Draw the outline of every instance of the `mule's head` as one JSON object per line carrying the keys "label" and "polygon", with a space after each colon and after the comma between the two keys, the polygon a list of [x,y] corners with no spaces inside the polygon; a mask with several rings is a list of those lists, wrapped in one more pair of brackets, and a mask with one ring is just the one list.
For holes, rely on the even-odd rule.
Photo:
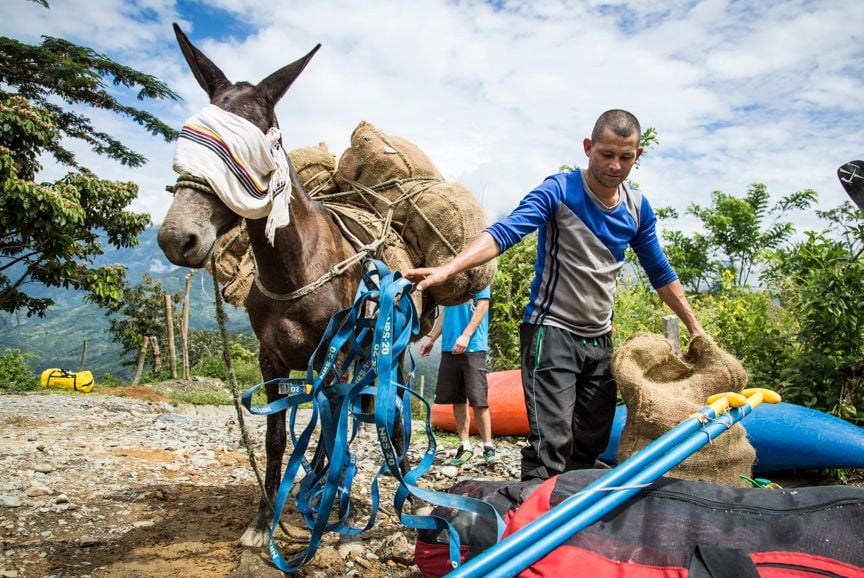
{"label": "mule's head", "polygon": [[[320,47],[320,44],[302,58],[276,71],[256,85],[245,82],[232,83],[212,61],[193,45],[178,26],[174,24],[175,33],[185,59],[198,83],[208,94],[211,104],[248,120],[263,132],[276,125],[275,106]],[[159,231],[157,240],[167,259],[176,265],[199,268],[206,263],[218,237],[236,224],[240,217],[229,209],[217,196],[179,185],[174,191],[174,199]]]}

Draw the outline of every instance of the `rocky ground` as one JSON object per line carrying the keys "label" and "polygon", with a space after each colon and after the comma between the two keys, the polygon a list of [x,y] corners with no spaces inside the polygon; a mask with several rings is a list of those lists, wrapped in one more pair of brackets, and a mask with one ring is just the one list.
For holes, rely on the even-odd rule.
{"label": "rocky ground", "polygon": [[[172,406],[163,395],[168,389],[214,388],[208,384],[168,383],[153,387],[123,388],[103,394],[49,394],[5,395],[0,398],[0,578],[42,576],[142,577],[159,576],[256,578],[282,575],[267,562],[266,553],[242,548],[237,541],[257,507],[258,487],[241,440],[234,406]],[[420,576],[413,560],[415,533],[401,524],[392,509],[394,479],[383,479],[382,506],[376,526],[351,542],[328,534],[312,562],[298,576]],[[520,438],[497,438],[500,462],[490,467],[478,460],[460,470],[446,465],[454,450],[442,449],[431,472],[422,480],[426,488],[445,489],[461,478],[518,480]],[[368,501],[368,483],[380,461],[380,449],[371,429],[354,442],[360,469],[354,485],[361,501]],[[263,465],[264,419],[243,415],[259,462]],[[303,549],[307,533],[292,525],[278,540],[284,554]],[[832,480],[800,477],[776,480],[787,486],[830,482]],[[288,523],[302,524],[288,512]],[[862,486],[860,471],[852,482]]]}
{"label": "rocky ground", "polygon": [[[0,577],[61,576],[123,577],[176,575],[185,577],[246,576],[281,576],[267,561],[266,554],[242,548],[237,541],[257,508],[258,486],[241,441],[234,406],[171,406],[157,388],[121,388],[123,396],[88,394],[49,394],[5,395],[0,398]],[[328,534],[314,559],[299,576],[420,576],[413,561],[415,532],[403,526],[392,511],[393,479],[383,480],[381,513],[375,527],[361,535],[360,541],[342,541]],[[460,471],[446,465],[452,450],[439,451],[438,462],[424,479],[426,487],[445,489],[461,477],[511,479],[518,478],[518,440],[499,440],[500,463],[490,468],[479,460]],[[381,454],[372,430],[363,434],[355,444],[361,468],[354,486],[363,496]],[[244,414],[259,463],[263,465],[264,420]],[[303,548],[305,533],[288,528],[293,536],[280,538],[283,554]]]}

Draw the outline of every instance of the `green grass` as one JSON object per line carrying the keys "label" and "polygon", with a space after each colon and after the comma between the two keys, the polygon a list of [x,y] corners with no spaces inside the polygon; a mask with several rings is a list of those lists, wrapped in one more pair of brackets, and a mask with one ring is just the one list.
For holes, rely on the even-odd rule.
{"label": "green grass", "polygon": [[172,404],[177,405],[181,404],[196,405],[212,405],[216,406],[223,405],[233,405],[233,401],[231,397],[227,392],[224,394],[208,391],[204,392],[181,392],[177,391],[169,393],[169,398]]}

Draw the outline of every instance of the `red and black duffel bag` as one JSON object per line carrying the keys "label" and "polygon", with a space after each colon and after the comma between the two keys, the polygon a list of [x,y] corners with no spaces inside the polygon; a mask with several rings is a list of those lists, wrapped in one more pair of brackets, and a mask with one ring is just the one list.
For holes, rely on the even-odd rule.
{"label": "red and black duffel bag", "polygon": [[[845,486],[825,486],[789,489],[742,489],[701,482],[664,478],[580,532],[523,572],[522,576],[555,577],[577,575],[595,578],[770,578],[780,577],[813,578],[835,577],[864,578],[864,488]],[[514,533],[603,475],[606,471],[586,470],[569,472],[540,484],[522,483],[506,484],[474,481],[472,485],[462,481],[450,490],[482,498],[485,493],[500,512],[508,508],[506,535]],[[450,570],[444,533],[420,532],[416,548],[416,561],[424,576],[440,576]],[[494,528],[481,518],[452,511],[454,525],[459,531],[466,560],[494,543]]]}

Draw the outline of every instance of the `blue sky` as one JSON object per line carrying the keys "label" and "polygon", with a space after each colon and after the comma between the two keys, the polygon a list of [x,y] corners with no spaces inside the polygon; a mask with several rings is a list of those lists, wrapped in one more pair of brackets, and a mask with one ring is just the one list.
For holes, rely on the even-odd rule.
{"label": "blue sky", "polygon": [[[749,183],[764,182],[774,198],[807,188],[818,190],[822,209],[834,207],[846,200],[835,170],[848,160],[864,158],[864,3],[857,0],[812,1],[646,0],[495,2],[428,0],[320,0],[313,2],[242,0],[51,0],[50,11],[25,0],[9,0],[19,4],[0,20],[0,34],[35,43],[41,34],[59,36],[90,47],[132,67],[159,77],[183,97],[182,101],[151,106],[160,117],[176,126],[206,104],[206,97],[185,65],[170,27],[176,20],[195,43],[233,79],[256,82],[321,42],[324,46],[276,109],[288,149],[325,142],[337,156],[347,148],[352,130],[362,119],[421,146],[448,179],[467,184],[495,219],[510,210],[526,192],[563,164],[584,165],[582,142],[599,114],[610,108],[626,108],[659,133],[659,142],[632,175],[655,206],[671,206],[683,212],[690,203],[709,204],[712,190],[743,196]],[[129,170],[79,147],[81,160],[103,177],[136,181],[142,190],[134,206],[161,221],[171,199],[163,187],[174,179],[170,166],[174,148],[111,114],[93,113],[94,124],[119,137],[151,160],[144,168]],[[793,217],[800,228],[820,226],[813,213]],[[45,178],[58,169],[47,165]]]}

